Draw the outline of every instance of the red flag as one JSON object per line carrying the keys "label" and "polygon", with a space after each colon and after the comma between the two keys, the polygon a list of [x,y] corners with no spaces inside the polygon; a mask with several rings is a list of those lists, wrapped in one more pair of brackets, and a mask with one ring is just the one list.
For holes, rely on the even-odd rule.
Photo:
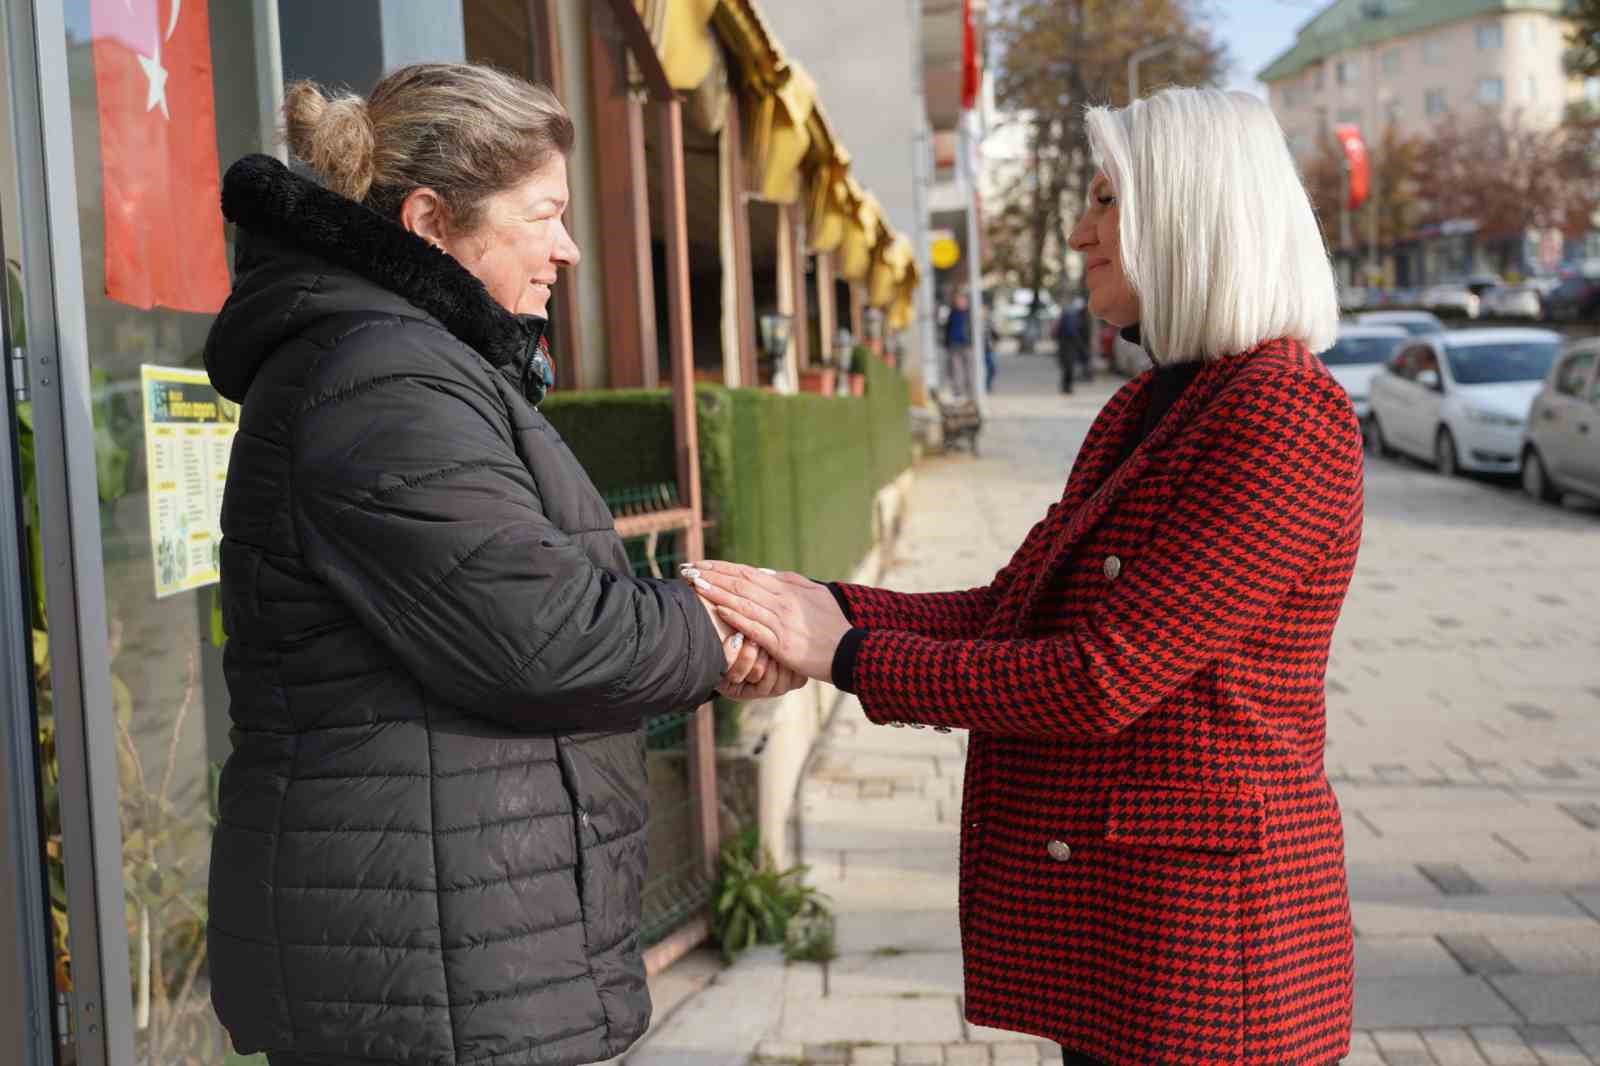
{"label": "red flag", "polygon": [[99,123],[104,217],[106,294],[112,299],[141,308],[160,306],[197,313],[218,311],[229,292],[220,197],[207,0],[91,0],[92,51]]}
{"label": "red flag", "polygon": [[1348,184],[1348,205],[1351,210],[1358,208],[1365,202],[1369,191],[1369,157],[1362,137],[1357,125],[1335,125],[1334,132],[1345,155]]}
{"label": "red flag", "polygon": [[962,12],[963,22],[961,106],[963,110],[969,110],[974,107],[980,88],[981,70],[977,46],[977,37],[971,0],[963,0]]}

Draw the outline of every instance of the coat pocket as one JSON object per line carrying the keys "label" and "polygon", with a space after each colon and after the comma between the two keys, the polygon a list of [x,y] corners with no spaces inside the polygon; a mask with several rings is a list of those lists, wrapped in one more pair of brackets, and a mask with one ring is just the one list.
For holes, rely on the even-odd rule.
{"label": "coat pocket", "polygon": [[1265,832],[1265,803],[1259,790],[1250,786],[1212,789],[1180,785],[1124,783],[1112,787],[1106,827],[1107,842],[1133,846],[1186,849],[1231,854],[1254,853],[1262,848]]}

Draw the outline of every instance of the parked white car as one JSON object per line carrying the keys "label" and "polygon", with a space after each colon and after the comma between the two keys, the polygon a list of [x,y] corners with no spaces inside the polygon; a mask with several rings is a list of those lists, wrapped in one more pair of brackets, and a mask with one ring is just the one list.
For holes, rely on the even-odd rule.
{"label": "parked white car", "polygon": [[1454,331],[1411,339],[1372,381],[1369,443],[1377,454],[1403,453],[1432,463],[1443,476],[1461,473],[1518,474],[1521,465],[1523,434],[1531,404],[1560,352],[1560,335],[1543,329],[1506,328]]}
{"label": "parked white car", "polygon": [[1349,395],[1358,418],[1365,422],[1370,413],[1369,395],[1371,382],[1395,353],[1411,336],[1406,330],[1397,326],[1350,324],[1341,324],[1336,344],[1319,355],[1332,375]]}
{"label": "parked white car", "polygon": [[1365,312],[1356,316],[1356,323],[1363,325],[1375,325],[1396,326],[1401,328],[1411,335],[1419,335],[1445,332],[1445,326],[1437,316],[1426,311],[1402,310]]}
{"label": "parked white car", "polygon": [[1587,340],[1569,347],[1557,361],[1532,406],[1524,440],[1522,471],[1522,487],[1534,499],[1558,503],[1564,494],[1572,491],[1600,501],[1600,340]]}
{"label": "parked white car", "polygon": [[1538,320],[1542,315],[1542,298],[1538,288],[1531,285],[1515,285],[1488,290],[1480,298],[1481,314],[1493,317]]}
{"label": "parked white car", "polygon": [[1477,318],[1480,312],[1481,302],[1479,297],[1464,285],[1448,284],[1430,286],[1424,290],[1420,299],[1421,305],[1431,311],[1465,317],[1471,319]]}

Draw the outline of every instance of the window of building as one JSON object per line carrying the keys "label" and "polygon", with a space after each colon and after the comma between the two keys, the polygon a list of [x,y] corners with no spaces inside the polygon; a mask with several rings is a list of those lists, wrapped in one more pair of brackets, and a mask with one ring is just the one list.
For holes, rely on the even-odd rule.
{"label": "window of building", "polygon": [[1425,111],[1430,118],[1445,114],[1448,110],[1446,94],[1443,89],[1433,89],[1426,92],[1425,101]]}
{"label": "window of building", "polygon": [[1475,30],[1477,45],[1480,50],[1489,50],[1498,49],[1503,46],[1503,28],[1499,22],[1478,24]]}
{"label": "window of building", "polygon": [[1425,63],[1432,65],[1438,64],[1443,59],[1443,51],[1442,42],[1436,39],[1432,39],[1424,42],[1423,49]]}
{"label": "window of building", "polygon": [[1319,65],[1313,69],[1313,89],[1319,91],[1323,89],[1324,85],[1324,69],[1322,65]]}
{"label": "window of building", "polygon": [[1336,79],[1338,84],[1342,86],[1356,83],[1360,76],[1360,65],[1358,60],[1354,59],[1340,60],[1336,67]]}
{"label": "window of building", "polygon": [[1525,99],[1531,102],[1537,100],[1538,96],[1537,80],[1536,76],[1530,74],[1526,77],[1525,86]]}
{"label": "window of building", "polygon": [[1600,107],[1600,76],[1593,76],[1586,79],[1584,85],[1584,93],[1585,101],[1592,107]]}
{"label": "window of building", "polygon": [[1287,110],[1292,110],[1298,106],[1299,100],[1299,95],[1293,87],[1286,87],[1282,89],[1280,96],[1281,106]]}
{"label": "window of building", "polygon": [[1388,50],[1383,54],[1382,65],[1382,70],[1385,75],[1394,75],[1400,71],[1403,54],[1403,48],[1396,47]]}
{"label": "window of building", "polygon": [[1341,125],[1361,125],[1362,121],[1362,111],[1359,109],[1343,109],[1338,112],[1336,116],[1336,122]]}
{"label": "window of building", "polygon": [[1477,90],[1477,98],[1479,103],[1487,105],[1497,105],[1503,102],[1504,96],[1504,79],[1497,77],[1479,79]]}
{"label": "window of building", "polygon": [[1528,45],[1535,46],[1539,43],[1539,26],[1536,20],[1531,19],[1525,23],[1525,40]]}
{"label": "window of building", "polygon": [[1392,125],[1397,124],[1402,120],[1402,107],[1400,101],[1395,99],[1391,99],[1385,103],[1385,117],[1387,122]]}

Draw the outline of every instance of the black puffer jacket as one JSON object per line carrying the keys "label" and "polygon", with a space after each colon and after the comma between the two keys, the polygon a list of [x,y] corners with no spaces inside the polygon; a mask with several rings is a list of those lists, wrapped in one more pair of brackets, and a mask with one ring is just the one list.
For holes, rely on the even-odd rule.
{"label": "black puffer jacket", "polygon": [[244,403],[223,506],[223,596],[235,749],[223,772],[211,871],[209,946],[214,1005],[240,1051],[289,1052],[316,1061],[501,1066],[587,1063],[620,1053],[643,1032],[651,1012],[637,943],[647,818],[641,716],[691,706],[710,694],[725,664],[713,625],[685,586],[632,578],[606,506],[564,443],[523,395],[522,378],[541,323],[508,314],[453,260],[367,209],[298,177],[268,157],[247,157],[227,173],[223,210],[242,229],[236,286],[209,337],[205,362],[220,393]]}

